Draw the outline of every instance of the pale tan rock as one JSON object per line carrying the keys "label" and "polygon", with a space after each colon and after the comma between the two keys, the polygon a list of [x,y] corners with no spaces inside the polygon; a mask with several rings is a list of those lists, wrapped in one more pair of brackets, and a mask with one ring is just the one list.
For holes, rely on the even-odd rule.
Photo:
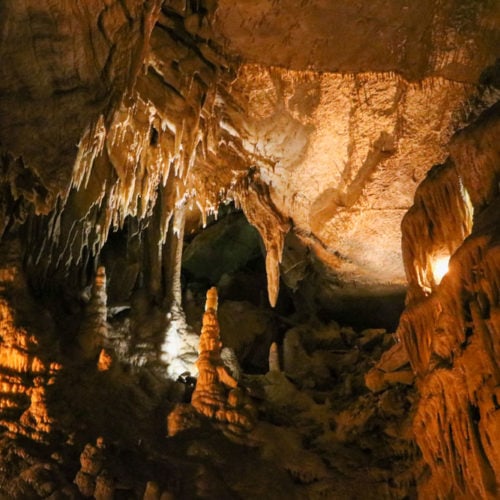
{"label": "pale tan rock", "polygon": [[223,362],[225,367],[226,367],[230,374],[235,380],[239,381],[242,373],[242,370],[239,364],[237,356],[233,348],[227,347],[223,347],[221,351],[221,358]]}
{"label": "pale tan rock", "polygon": [[413,385],[415,379],[415,375],[412,370],[404,370],[389,372],[385,372],[376,367],[370,370],[365,376],[365,385],[373,392],[379,392],[395,384]]}
{"label": "pale tan rock", "polygon": [[256,173],[252,178],[246,181],[236,192],[237,201],[240,205],[247,219],[259,231],[266,250],[266,268],[269,303],[273,308],[276,304],[279,290],[280,270],[285,239],[290,227],[290,223],[280,212],[272,200],[268,186],[260,181]]}
{"label": "pale tan rock", "polygon": [[90,299],[86,309],[85,315],[79,336],[79,344],[81,348],[83,356],[87,359],[97,358],[102,348],[108,340],[107,305],[106,280],[106,274],[104,266],[99,266],[96,272],[91,291]]}
{"label": "pale tan rock", "polygon": [[[230,52],[246,60],[260,63],[266,66],[286,66],[295,69],[313,69],[319,72],[338,71],[342,73],[366,71],[370,69],[388,72],[396,69],[410,79],[417,79],[428,73],[441,75],[462,81],[475,81],[482,66],[481,57],[491,61],[497,56],[492,46],[484,47],[483,38],[468,21],[474,16],[475,8],[451,1],[437,5],[432,3],[400,9],[398,4],[371,4],[370,18],[359,22],[359,17],[367,6],[346,5],[342,2],[330,2],[326,4],[318,0],[311,0],[305,5],[289,0],[281,2],[272,8],[263,0],[258,0],[249,5],[223,0],[218,3],[214,24],[214,29],[217,39],[221,39]],[[487,21],[498,12],[496,6],[490,6],[475,17],[478,22],[481,18],[489,35],[493,25]],[[444,15],[448,9],[457,11],[460,6],[463,10],[465,19]],[[466,39],[473,46],[473,50],[465,50],[463,44]],[[403,52],[393,52],[394,43]],[[479,60],[473,57],[477,50]],[[332,39],[332,33],[337,34],[336,38]],[[452,60],[457,63],[449,67]],[[300,17],[301,23],[295,22]],[[428,38],[424,33],[431,33]]]}
{"label": "pale tan rock", "polygon": [[385,374],[383,371],[376,368],[372,368],[365,376],[365,385],[373,392],[379,392],[385,389],[388,385],[385,379]]}

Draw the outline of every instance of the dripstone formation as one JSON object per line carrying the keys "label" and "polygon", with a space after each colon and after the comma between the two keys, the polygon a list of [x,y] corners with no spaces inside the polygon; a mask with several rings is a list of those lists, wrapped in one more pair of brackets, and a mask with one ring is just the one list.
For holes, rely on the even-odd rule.
{"label": "dripstone formation", "polygon": [[500,346],[499,280],[500,146],[500,2],[490,1],[353,1],[101,0],[64,2],[4,0],[0,7],[0,495],[9,498],[346,498],[497,498],[500,494]]}

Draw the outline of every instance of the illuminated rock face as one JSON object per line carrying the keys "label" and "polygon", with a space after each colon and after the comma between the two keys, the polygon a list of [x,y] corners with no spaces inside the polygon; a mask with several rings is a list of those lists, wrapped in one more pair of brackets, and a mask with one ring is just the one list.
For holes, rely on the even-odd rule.
{"label": "illuminated rock face", "polygon": [[[337,360],[345,371],[377,339],[377,332],[357,338],[353,331],[340,329],[342,354],[325,352],[321,338],[312,353],[295,329],[281,333],[274,348],[267,392],[277,391],[273,417],[280,422],[281,391],[291,390],[297,399],[297,416],[307,422],[309,408],[317,410],[311,435],[288,429],[277,432],[291,441],[286,447],[267,450],[277,463],[284,450],[293,452],[283,468],[304,483],[318,481],[317,492],[342,493],[325,474],[322,459],[334,461],[340,442],[362,447],[372,424],[403,440],[384,458],[407,454],[414,436],[430,474],[401,475],[401,485],[418,480],[421,496],[498,497],[500,461],[497,450],[499,397],[498,228],[499,130],[498,88],[499,2],[424,2],[268,1],[102,0],[62,2],[11,0],[0,4],[0,330],[0,422],[14,441],[18,435],[45,444],[74,426],[86,444],[93,439],[58,407],[60,421],[55,421],[51,409],[54,386],[76,399],[69,407],[83,421],[133,442],[154,441],[154,429],[124,433],[127,423],[152,420],[162,401],[179,402],[177,377],[195,369],[197,336],[184,315],[181,270],[184,236],[199,230],[222,204],[233,203],[259,232],[264,247],[268,303],[279,306],[279,288],[287,285],[314,316],[316,301],[333,302],[408,286],[407,306],[398,330],[399,342],[373,368],[364,357],[355,380],[363,380],[374,393],[336,412],[334,433],[330,404],[312,402],[322,396],[308,385],[328,381]],[[420,397],[414,408],[413,434],[394,421],[409,408],[410,396],[398,407],[399,385],[410,387],[415,378]],[[80,490],[111,495],[113,481],[82,471]],[[311,441],[318,425],[323,430],[321,459],[299,448],[299,440]],[[207,491],[219,493],[217,480],[201,468],[194,473]],[[199,391],[210,386],[211,364],[202,355]],[[352,397],[353,377],[338,373],[344,388],[331,394]],[[284,363],[300,390],[280,375],[279,353],[286,351]],[[150,476],[151,492],[176,490]],[[86,412],[95,403],[102,413],[94,423]],[[98,397],[117,392],[116,409]],[[372,423],[373,415],[395,418],[390,424]],[[63,385],[79,382],[75,395]],[[370,442],[369,448],[378,454],[383,446]],[[200,413],[209,411],[196,395]],[[255,439],[265,443],[272,431]],[[276,322],[296,322],[276,315]],[[412,488],[401,486],[401,497]]]}
{"label": "illuminated rock face", "polygon": [[0,248],[2,259],[0,270],[0,288],[1,292],[0,307],[0,374],[1,386],[0,413],[1,425],[13,435],[25,436],[37,441],[45,442],[49,437],[53,429],[53,418],[49,415],[46,398],[61,367],[55,360],[56,354],[51,346],[52,326],[49,317],[38,317],[47,314],[41,308],[37,308],[30,299],[20,261],[20,249],[16,242],[3,242]]}
{"label": "illuminated rock face", "polygon": [[[413,425],[416,439],[432,475],[420,488],[422,497],[468,496],[486,498],[498,497],[500,477],[500,463],[496,444],[500,439],[498,394],[500,351],[498,333],[500,326],[498,280],[500,265],[498,238],[500,231],[498,214],[499,207],[498,174],[500,163],[500,151],[497,140],[500,129],[500,117],[497,105],[480,117],[477,123],[463,130],[452,141],[450,158],[446,165],[433,169],[417,193],[415,205],[407,215],[403,227],[403,246],[410,285],[409,303],[400,323],[398,334],[408,353],[412,367],[417,376],[420,397]],[[432,275],[432,259],[439,248],[451,255],[448,272],[439,283]]]}
{"label": "illuminated rock face", "polygon": [[[275,304],[284,234],[291,228],[332,269],[342,286],[369,287],[405,284],[400,247],[399,224],[429,166],[444,160],[450,134],[467,119],[470,111],[480,109],[496,98],[487,88],[477,86],[480,73],[494,62],[496,41],[495,6],[475,8],[450,0],[437,8],[432,2],[417,11],[412,6],[371,6],[366,13],[337,1],[327,7],[316,0],[303,4],[271,7],[266,1],[244,7],[221,1],[195,5],[184,2],[101,2],[51,10],[38,2],[2,7],[6,35],[2,42],[2,119],[0,135],[8,184],[7,195],[31,212],[51,213],[49,219],[32,223],[33,261],[59,268],[99,253],[111,232],[136,220],[143,235],[139,263],[152,294],[173,296],[174,290],[164,290],[166,281],[176,288],[175,237],[182,234],[186,214],[204,218],[224,200],[235,200],[259,231],[266,247],[270,302]],[[23,44],[20,39],[30,24],[36,44]],[[299,51],[290,43],[281,33],[301,42]],[[74,42],[68,51],[64,42],[72,35]],[[37,188],[26,188],[26,175]]]}

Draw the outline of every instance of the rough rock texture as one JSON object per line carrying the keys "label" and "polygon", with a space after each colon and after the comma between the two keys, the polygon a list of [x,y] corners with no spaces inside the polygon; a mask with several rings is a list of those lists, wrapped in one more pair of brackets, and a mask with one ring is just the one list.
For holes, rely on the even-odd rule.
{"label": "rough rock texture", "polygon": [[496,59],[495,45],[498,41],[498,5],[493,2],[477,3],[447,0],[438,4],[429,0],[414,4],[410,2],[373,2],[369,5],[359,2],[308,0],[298,3],[292,0],[286,0],[278,3],[267,0],[257,0],[250,5],[220,0],[215,18],[215,31],[218,38],[224,41],[226,49],[248,60],[271,66],[281,66],[293,69],[313,69],[320,72],[396,71],[411,79],[418,79],[430,75],[440,75],[452,80],[475,82],[484,67],[492,63]]}
{"label": "rough rock texture", "polygon": [[[227,423],[232,430],[247,431],[253,427],[253,410],[250,404],[245,404],[245,397],[242,391],[238,386],[238,382],[229,372],[223,362],[221,355],[221,345],[217,315],[218,300],[216,287],[208,290],[200,338],[199,354],[196,364],[198,368],[198,376],[194,390],[191,397],[191,404],[198,413],[215,421]],[[174,435],[182,429],[174,429],[169,426],[169,435]]]}
{"label": "rough rock texture", "polygon": [[4,241],[0,247],[2,258],[2,266],[0,272],[0,334],[1,342],[0,346],[1,412],[1,424],[12,435],[26,436],[36,441],[46,441],[53,430],[53,418],[48,414],[47,401],[47,393],[51,388],[61,367],[56,360],[57,352],[54,348],[55,344],[53,324],[45,311],[37,306],[30,298],[20,261],[20,249],[16,242]]}
{"label": "rough rock texture", "polygon": [[[261,234],[266,248],[270,301],[275,304],[284,236],[291,227],[335,272],[340,283],[373,286],[404,284],[398,229],[402,217],[429,165],[443,160],[449,135],[471,112],[494,100],[489,87],[477,87],[481,71],[494,63],[497,38],[497,4],[463,5],[450,1],[436,6],[431,2],[418,9],[409,5],[360,7],[337,2],[325,7],[320,1],[278,6],[265,1],[243,6],[220,1],[189,5],[184,2],[95,2],[70,8],[8,3],[4,5],[2,51],[4,61],[2,77],[0,143],[9,156],[5,167],[11,180],[10,195],[40,214],[55,208],[48,220],[32,222],[33,261],[61,266],[99,252],[111,231],[125,226],[128,216],[138,219],[142,245],[138,264],[147,266],[145,281],[156,296],[165,293],[163,280],[176,282],[175,237],[182,234],[186,208],[194,217],[198,206],[203,217],[225,199],[235,199]],[[18,176],[23,165],[38,184],[35,190],[26,189]],[[297,51],[287,38],[302,41]],[[64,50],[70,35],[74,41],[71,50]],[[34,44],[20,44],[31,36]]]}
{"label": "rough rock texture", "polygon": [[[350,1],[100,0],[66,2],[5,0],[0,7],[0,423],[5,432],[0,441],[0,493],[11,498],[98,496],[211,498],[242,497],[383,497],[494,498],[499,495],[498,420],[498,243],[499,175],[500,3],[493,1],[354,2]],[[228,432],[196,417],[190,404],[197,354],[199,293],[216,284],[221,288],[221,337],[231,349],[215,360],[227,359],[259,409],[259,424],[247,435]],[[184,242],[234,205],[261,235],[248,258],[205,274],[182,270]],[[377,329],[338,328],[330,319],[353,300],[358,322],[379,306],[379,298],[391,302],[408,284],[407,305],[391,350],[392,337]],[[165,439],[166,414],[189,430]],[[201,385],[213,382],[210,362],[200,372]],[[451,257],[449,273],[442,280],[438,259]],[[106,438],[106,453],[93,444],[99,435]],[[264,376],[272,342],[272,369]]]}
{"label": "rough rock texture", "polygon": [[245,113],[233,116],[232,127],[240,133],[233,139],[241,142],[242,156],[254,155],[262,179],[271,186],[270,195],[279,210],[291,218],[296,233],[323,259],[333,268],[344,282],[356,282],[356,286],[405,283],[401,261],[399,224],[412,199],[416,187],[431,164],[444,160],[446,144],[454,127],[459,123],[464,104],[472,95],[473,87],[438,78],[426,78],[415,85],[392,73],[337,74],[287,70],[246,64],[240,68],[237,78],[232,84],[232,94]]}
{"label": "rough rock texture", "polygon": [[[498,331],[499,327],[498,278],[500,259],[498,243],[500,198],[498,191],[500,114],[497,105],[480,116],[477,122],[459,133],[452,141],[450,158],[445,166],[434,167],[419,190],[413,207],[406,217],[403,226],[403,245],[413,257],[406,262],[410,284],[409,303],[399,326],[398,335],[406,349],[413,369],[417,376],[420,397],[413,426],[417,441],[430,472],[429,478],[420,487],[421,497],[468,497],[497,498],[499,493],[500,465],[496,444],[500,438],[499,429],[500,415],[498,402],[499,358]],[[432,264],[437,248],[451,254],[448,273],[439,284],[432,278]],[[419,227],[433,228],[432,232],[419,232]]]}

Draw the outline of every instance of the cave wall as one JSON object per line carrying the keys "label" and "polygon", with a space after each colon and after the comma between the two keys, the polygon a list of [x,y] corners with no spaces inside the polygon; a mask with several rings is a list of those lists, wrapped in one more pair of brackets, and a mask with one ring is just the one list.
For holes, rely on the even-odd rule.
{"label": "cave wall", "polygon": [[[162,349],[183,345],[174,357],[194,360],[196,333],[188,332],[181,307],[180,266],[185,224],[200,228],[222,203],[234,202],[259,231],[266,253],[269,302],[276,304],[282,271],[294,269],[285,241],[289,232],[319,260],[321,300],[328,303],[341,292],[353,298],[361,290],[389,291],[408,283],[407,306],[397,333],[410,358],[420,395],[413,427],[429,475],[420,486],[420,496],[496,497],[499,477],[498,317],[499,112],[495,62],[499,37],[498,2],[426,2],[422,9],[401,3],[385,10],[376,2],[367,7],[309,1],[298,4],[166,1],[18,2],[10,0],[0,5],[1,44],[0,97],[1,281],[2,375],[2,425],[13,432],[42,442],[51,432],[52,421],[45,412],[45,387],[56,383],[62,349],[76,341],[76,358],[96,355],[67,318],[98,320],[97,330],[106,328],[102,313],[85,310],[96,269],[105,260],[113,296],[138,305],[130,320],[140,340],[121,340],[123,357],[157,359],[175,365]],[[86,298],[56,299],[52,308],[76,307],[53,317],[34,303],[29,284],[46,294],[57,279]],[[439,283],[434,259],[451,255],[450,272]]]}
{"label": "cave wall", "polygon": [[[497,498],[500,469],[498,450],[500,414],[498,400],[499,364],[500,346],[498,342],[499,316],[498,276],[500,259],[498,242],[500,201],[498,189],[500,154],[498,139],[500,128],[500,108],[496,105],[480,116],[476,123],[464,129],[453,138],[447,163],[433,168],[418,190],[414,205],[405,217],[403,225],[403,246],[409,282],[408,304],[400,322],[398,334],[409,355],[411,365],[417,376],[417,385],[420,396],[413,425],[416,438],[431,476],[420,487],[421,497],[456,498]],[[448,271],[440,283],[433,275],[432,264],[439,251],[451,256]]]}
{"label": "cave wall", "polygon": [[[450,134],[498,98],[494,86],[481,84],[485,69],[494,64],[497,37],[496,5],[426,4],[421,16],[411,5],[371,6],[367,11],[335,1],[327,7],[314,0],[300,5],[232,5],[226,2],[93,2],[75,6],[7,2],[2,5],[2,72],[0,136],[7,213],[51,214],[45,220],[34,219],[30,227],[34,263],[54,261],[52,270],[97,255],[111,233],[133,221],[131,232],[140,233],[144,251],[139,266],[150,269],[144,278],[154,295],[169,294],[163,282],[177,280],[174,263],[163,257],[163,245],[177,247],[173,235],[182,233],[185,215],[201,222],[223,202],[234,200],[258,228],[267,250],[270,301],[275,302],[284,236],[290,229],[332,269],[343,287],[405,285],[398,226],[430,164],[444,161]],[[281,33],[297,33],[301,48],[289,42]],[[295,16],[304,20],[300,26],[291,21]],[[343,51],[335,50],[334,42],[344,44]]]}

